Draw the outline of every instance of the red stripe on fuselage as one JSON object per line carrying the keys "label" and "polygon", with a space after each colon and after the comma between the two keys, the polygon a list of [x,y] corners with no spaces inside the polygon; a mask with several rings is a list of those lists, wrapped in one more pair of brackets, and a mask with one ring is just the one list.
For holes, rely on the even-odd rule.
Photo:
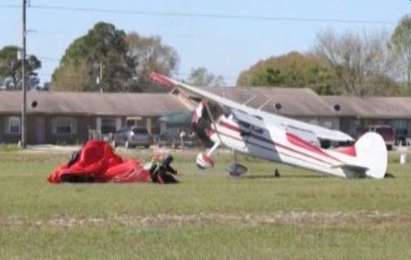
{"label": "red stripe on fuselage", "polygon": [[356,150],[355,146],[350,146],[346,147],[340,147],[335,149],[334,151],[336,151],[340,153],[354,157],[356,157],[357,153],[356,155]]}
{"label": "red stripe on fuselage", "polygon": [[[273,153],[281,154],[286,156],[296,158],[299,160],[309,163],[315,164],[319,166],[323,167],[323,165],[310,161],[301,158],[295,157],[295,155],[288,154],[283,151],[276,150],[276,149],[257,144],[250,142],[246,142],[248,143],[255,146],[258,146],[259,148],[267,150]],[[219,134],[228,138],[231,138],[238,141],[245,142],[243,139],[227,134],[228,133],[219,132]],[[316,159],[317,158],[310,158],[319,161],[326,164],[331,165],[330,163]]]}
{"label": "red stripe on fuselage", "polygon": [[290,143],[299,147],[320,155],[325,156],[332,159],[341,162],[338,159],[326,153],[320,148],[310,143],[295,135],[290,133],[286,133],[287,139]]}
{"label": "red stripe on fuselage", "polygon": [[[320,158],[315,157],[309,154],[296,150],[293,148],[273,141],[260,136],[258,136],[250,132],[250,136],[256,139],[266,143],[270,143],[271,144],[288,150],[301,155],[304,156],[311,158],[324,163],[332,165],[333,164]],[[241,134],[241,128],[224,121],[220,121],[219,124],[224,127],[239,133]],[[319,148],[317,148],[322,153],[315,152],[318,154],[327,157],[336,161],[341,162],[341,161],[327,154]],[[303,149],[308,149],[295,145]],[[308,151],[314,152],[314,150],[310,150]]]}

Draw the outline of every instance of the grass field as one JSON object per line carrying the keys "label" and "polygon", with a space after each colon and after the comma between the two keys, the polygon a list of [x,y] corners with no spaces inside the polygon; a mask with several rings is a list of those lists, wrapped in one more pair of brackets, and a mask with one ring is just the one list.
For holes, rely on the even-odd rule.
{"label": "grass field", "polygon": [[[219,153],[217,167],[205,173],[199,173],[194,164],[195,152],[177,152],[175,167],[184,175],[180,177],[181,184],[168,186],[149,184],[50,185],[46,181],[47,174],[58,164],[67,160],[67,154],[22,152],[4,146],[0,151],[0,259],[220,259],[411,259],[411,164],[400,166],[397,161],[397,154],[392,156],[389,171],[397,177],[380,181],[370,180],[344,180],[328,177],[322,177],[312,173],[246,158],[242,160],[249,168],[249,175],[239,179],[228,178],[225,172],[231,157],[225,152]],[[282,178],[272,178],[274,167],[279,167]],[[147,152],[126,153],[126,156],[150,156]]]}

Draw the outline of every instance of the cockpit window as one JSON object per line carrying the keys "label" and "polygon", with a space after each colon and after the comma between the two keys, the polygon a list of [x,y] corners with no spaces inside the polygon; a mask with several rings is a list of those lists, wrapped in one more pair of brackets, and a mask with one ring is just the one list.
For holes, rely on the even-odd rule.
{"label": "cockpit window", "polygon": [[261,135],[264,133],[264,129],[254,126],[253,127],[253,131]]}
{"label": "cockpit window", "polygon": [[250,124],[246,122],[242,121],[240,121],[238,122],[241,127],[246,128],[250,128]]}

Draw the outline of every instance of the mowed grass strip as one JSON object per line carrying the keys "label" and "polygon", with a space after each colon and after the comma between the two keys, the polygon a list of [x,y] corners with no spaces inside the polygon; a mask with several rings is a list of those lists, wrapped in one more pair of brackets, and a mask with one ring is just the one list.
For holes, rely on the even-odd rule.
{"label": "mowed grass strip", "polygon": [[[326,258],[385,258],[391,256],[405,259],[410,257],[409,243],[410,239],[411,193],[410,188],[411,164],[399,166],[396,153],[392,158],[389,171],[397,177],[380,181],[370,180],[344,180],[328,177],[322,177],[313,173],[243,157],[242,162],[249,167],[249,175],[239,179],[227,177],[226,170],[232,157],[224,151],[217,156],[217,167],[206,172],[199,172],[194,165],[195,152],[177,152],[174,166],[182,173],[180,184],[168,186],[149,184],[122,184],[52,185],[47,183],[46,177],[55,166],[67,160],[68,154],[23,152],[9,150],[0,152],[0,258],[49,258],[53,259],[104,258],[158,258],[190,259],[212,258],[253,259],[290,258],[311,259]],[[125,156],[149,158],[150,153],[144,151],[126,152]],[[279,168],[282,178],[273,178],[274,168]]]}
{"label": "mowed grass strip", "polygon": [[317,225],[313,226],[277,225],[240,226],[231,224],[202,226],[188,224],[184,226],[172,226],[137,228],[110,224],[104,227],[96,226],[75,227],[70,229],[59,227],[16,227],[3,229],[0,238],[0,258],[5,259],[409,259],[411,255],[409,248],[409,242],[411,238],[411,226],[388,226],[382,225],[373,227],[352,225],[334,227]]}

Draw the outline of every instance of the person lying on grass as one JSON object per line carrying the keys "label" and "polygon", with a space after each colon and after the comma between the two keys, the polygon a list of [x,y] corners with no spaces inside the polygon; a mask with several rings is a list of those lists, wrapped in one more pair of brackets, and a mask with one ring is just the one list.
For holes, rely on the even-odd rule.
{"label": "person lying on grass", "polygon": [[170,165],[173,161],[173,159],[172,155],[165,155],[167,156],[159,155],[155,155],[150,163],[146,169],[148,168],[150,173],[151,178],[154,183],[165,184],[175,184],[179,182],[174,176],[178,174],[178,172]]}

